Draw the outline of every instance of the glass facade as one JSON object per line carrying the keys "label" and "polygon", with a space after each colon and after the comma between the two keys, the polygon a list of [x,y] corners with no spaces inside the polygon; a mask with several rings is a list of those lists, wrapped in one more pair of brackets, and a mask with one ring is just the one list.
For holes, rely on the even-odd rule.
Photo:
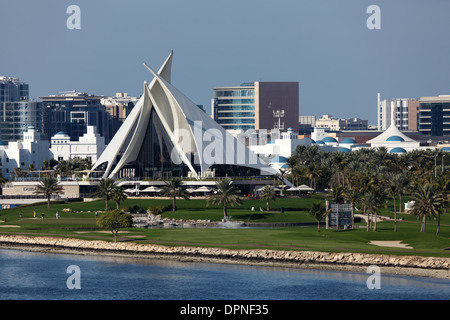
{"label": "glass facade", "polygon": [[4,77],[0,77],[0,102],[13,102],[25,100],[29,100],[29,85],[20,81],[19,79],[15,78]]}
{"label": "glass facade", "polygon": [[254,83],[246,84],[236,87],[226,87],[214,89],[214,99],[213,114],[214,120],[227,130],[242,130],[255,129],[255,94]]}
{"label": "glass facade", "polygon": [[112,125],[111,116],[107,113],[106,109],[100,102],[101,97],[98,97],[82,93],[75,93],[67,95],[42,97],[42,133],[43,139],[49,140],[52,136],[61,131],[66,133],[70,136],[71,140],[77,140],[87,132],[87,126],[96,126],[98,133],[105,138],[107,144],[115,132],[111,132],[110,127]]}
{"label": "glass facade", "polygon": [[23,101],[21,102],[6,102],[0,103],[1,114],[0,119],[0,140],[5,142],[23,140],[23,134],[27,131],[29,126],[33,126],[38,131],[40,131],[41,115],[41,103],[32,101]]}
{"label": "glass facade", "polygon": [[425,136],[450,136],[450,102],[420,102],[419,125],[419,131]]}
{"label": "glass facade", "polygon": [[[142,146],[135,162],[129,164],[122,169],[124,171],[129,171],[131,168],[135,177],[147,179],[166,179],[175,176],[179,177],[188,175],[188,168],[182,163],[178,165],[171,160],[171,152],[173,148],[173,145],[170,139],[154,109],[152,109]],[[200,170],[198,167],[196,170]]]}

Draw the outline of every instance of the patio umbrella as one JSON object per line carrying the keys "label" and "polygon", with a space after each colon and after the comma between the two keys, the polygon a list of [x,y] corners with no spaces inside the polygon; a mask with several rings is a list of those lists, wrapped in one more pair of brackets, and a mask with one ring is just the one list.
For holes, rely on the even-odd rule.
{"label": "patio umbrella", "polygon": [[302,185],[298,187],[297,186],[297,190],[304,191],[313,191],[314,189],[306,185]]}
{"label": "patio umbrella", "polygon": [[200,187],[194,190],[194,192],[211,192],[212,190],[212,189],[205,186],[201,186],[203,187]]}
{"label": "patio umbrella", "polygon": [[150,186],[145,189],[140,192],[159,192],[163,189],[154,186]]}

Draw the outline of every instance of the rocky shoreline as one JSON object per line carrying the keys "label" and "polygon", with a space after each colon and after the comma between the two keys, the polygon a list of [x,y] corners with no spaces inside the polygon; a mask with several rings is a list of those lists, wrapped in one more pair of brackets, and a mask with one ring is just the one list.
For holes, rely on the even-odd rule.
{"label": "rocky shoreline", "polygon": [[450,279],[450,258],[409,256],[404,256],[351,253],[334,253],[307,251],[272,250],[266,249],[245,249],[239,250],[219,248],[180,246],[167,246],[150,244],[126,243],[121,242],[117,243],[97,240],[92,241],[75,239],[47,237],[32,237],[9,235],[0,235],[0,248],[10,248],[31,251],[93,255],[126,256],[131,257],[173,259],[181,261],[221,263],[257,265],[316,269],[364,272],[372,265],[380,267],[382,273],[413,276],[420,276]]}

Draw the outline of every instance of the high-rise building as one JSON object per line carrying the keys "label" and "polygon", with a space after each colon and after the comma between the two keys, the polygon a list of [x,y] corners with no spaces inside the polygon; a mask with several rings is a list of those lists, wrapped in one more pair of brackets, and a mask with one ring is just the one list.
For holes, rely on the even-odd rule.
{"label": "high-rise building", "polygon": [[59,132],[63,132],[68,134],[72,140],[77,140],[87,132],[87,126],[95,126],[101,136],[105,137],[106,144],[108,143],[114,132],[110,131],[111,123],[111,116],[106,112],[106,108],[100,102],[103,97],[74,91],[66,92],[59,95],[53,95],[41,97],[42,103],[42,132],[44,139],[50,140],[52,136]]}
{"label": "high-rise building", "polygon": [[437,137],[446,136],[450,136],[450,95],[438,95],[440,96],[424,97],[420,98],[419,128],[419,132],[424,136]]}
{"label": "high-rise building", "polygon": [[29,85],[21,81],[17,78],[8,77],[0,76],[0,102],[11,102],[27,100],[29,99]]}
{"label": "high-rise building", "polygon": [[417,130],[418,118],[419,102],[417,99],[405,98],[397,98],[389,100],[380,100],[380,94],[378,94],[378,130],[383,131],[390,127],[391,123],[391,110],[394,109],[394,119],[396,127],[400,130],[410,130],[415,131]]}
{"label": "high-rise building", "polygon": [[17,101],[15,102],[6,102],[0,103],[0,140],[7,142],[12,142],[24,139],[24,134],[31,125],[38,131],[40,131],[41,117],[41,103],[34,101]]}
{"label": "high-rise building", "polygon": [[29,100],[29,85],[21,81],[17,78],[5,77],[0,77],[0,140],[7,142],[15,142],[24,138],[24,134],[30,126],[34,127],[38,132],[40,130],[41,114],[41,104],[38,102]]}
{"label": "high-rise building", "polygon": [[244,83],[239,86],[221,87],[214,88],[214,97],[212,101],[212,115],[215,121],[228,130],[267,129],[265,130],[278,129],[285,132],[288,128],[298,128],[299,105],[299,86],[298,82],[258,82]]}

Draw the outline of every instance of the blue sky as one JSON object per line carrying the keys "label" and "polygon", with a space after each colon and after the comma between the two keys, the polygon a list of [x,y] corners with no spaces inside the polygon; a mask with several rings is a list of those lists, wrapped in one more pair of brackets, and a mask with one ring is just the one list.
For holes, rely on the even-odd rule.
{"label": "blue sky", "polygon": [[[340,0],[238,0],[219,1],[215,0],[98,0],[92,1],[70,0],[10,1],[0,0],[0,26],[2,33],[0,44],[0,75],[19,77],[30,85],[30,94],[33,98],[68,90],[74,90],[102,95],[112,95],[116,92],[125,92],[137,96],[141,94],[143,82],[152,80],[152,75],[141,65],[144,61],[156,70],[173,49],[172,83],[197,104],[203,104],[209,110],[213,89],[217,86],[234,85],[251,81],[298,81],[300,85],[300,115],[320,115],[329,113],[336,117],[361,117],[376,125],[376,96],[380,91],[382,98],[413,98],[450,93],[450,42],[448,38],[450,31],[450,1],[446,0]],[[381,10],[381,30],[369,30],[365,24],[369,16],[366,12],[369,5],[378,5]],[[69,5],[78,5],[81,10],[81,30],[69,30],[65,24],[70,15],[65,12]]]}

